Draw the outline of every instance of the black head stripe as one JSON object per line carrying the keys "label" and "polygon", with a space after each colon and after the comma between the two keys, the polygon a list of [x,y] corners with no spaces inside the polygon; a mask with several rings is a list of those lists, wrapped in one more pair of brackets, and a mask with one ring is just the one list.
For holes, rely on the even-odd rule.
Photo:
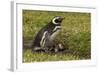
{"label": "black head stripe", "polygon": [[56,26],[53,30],[53,32],[57,32],[56,31],[61,29],[61,26]]}

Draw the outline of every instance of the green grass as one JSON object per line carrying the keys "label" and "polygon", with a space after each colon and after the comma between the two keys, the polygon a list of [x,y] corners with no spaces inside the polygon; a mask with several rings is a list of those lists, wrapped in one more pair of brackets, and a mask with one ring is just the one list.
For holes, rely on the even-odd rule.
{"label": "green grass", "polygon": [[75,56],[71,54],[64,54],[56,53],[58,54],[46,53],[34,53],[34,55],[31,51],[31,50],[28,49],[28,50],[24,52],[24,54],[23,59],[24,57],[23,62],[33,62],[34,60],[34,62],[47,61],[59,61],[64,60],[62,61],[71,60],[78,60],[80,58],[77,56]]}
{"label": "green grass", "polygon": [[46,61],[56,61],[65,60],[63,61],[68,60],[77,60],[90,59],[91,57],[91,29],[90,31],[91,27],[91,15],[90,13],[86,13],[70,12],[57,12],[41,11],[24,10],[23,11],[23,37],[24,41],[23,39],[24,44],[28,44],[26,42],[33,40],[34,40],[34,38],[40,29],[45,26],[48,22],[50,22],[53,17],[56,16],[60,16],[65,17],[65,19],[62,23],[62,27],[61,32],[57,37],[55,40],[57,40],[61,42],[65,45],[65,49],[69,50],[68,51],[66,54],[60,53],[62,54],[58,53],[56,54],[48,53],[33,53],[31,52],[31,48],[24,47],[23,50],[23,62],[35,62],[39,61],[37,62]]}

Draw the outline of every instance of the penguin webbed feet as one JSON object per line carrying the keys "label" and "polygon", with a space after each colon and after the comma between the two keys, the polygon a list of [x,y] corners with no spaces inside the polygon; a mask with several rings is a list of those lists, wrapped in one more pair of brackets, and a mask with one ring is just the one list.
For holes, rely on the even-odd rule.
{"label": "penguin webbed feet", "polygon": [[63,44],[59,43],[54,46],[53,44],[53,46],[44,48],[36,47],[33,49],[32,48],[32,52],[40,52],[49,53],[53,53],[62,52],[66,50]]}
{"label": "penguin webbed feet", "polygon": [[49,50],[45,48],[36,47],[32,49],[32,52],[36,52],[41,53],[39,52],[43,53],[41,52],[47,52],[48,54]]}

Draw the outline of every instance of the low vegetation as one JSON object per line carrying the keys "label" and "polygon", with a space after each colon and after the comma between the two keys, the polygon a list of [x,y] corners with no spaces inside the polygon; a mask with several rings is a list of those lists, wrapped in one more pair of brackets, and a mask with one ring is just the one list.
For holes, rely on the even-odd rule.
{"label": "low vegetation", "polygon": [[62,24],[61,28],[62,26],[61,33],[57,36],[56,40],[58,40],[63,43],[64,43],[65,47],[65,49],[68,51],[65,53],[42,53],[44,52],[38,53],[34,53],[30,50],[33,48],[29,48],[24,46],[23,51],[23,62],[35,62],[39,61],[37,62],[46,61],[60,61],[73,60],[77,60],[90,59],[91,57],[91,29],[90,31],[91,27],[91,17],[90,13],[86,13],[72,12],[58,12],[42,11],[25,10],[23,10],[23,44],[26,44],[33,40],[34,40],[34,38],[40,29],[45,26],[48,22],[50,22],[53,17],[56,16],[60,16],[65,17],[65,19],[62,23]]}

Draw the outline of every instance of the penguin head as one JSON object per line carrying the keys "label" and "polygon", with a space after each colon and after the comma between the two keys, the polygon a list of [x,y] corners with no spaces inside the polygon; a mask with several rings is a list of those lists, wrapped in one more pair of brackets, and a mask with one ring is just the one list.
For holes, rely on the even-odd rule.
{"label": "penguin head", "polygon": [[57,25],[61,24],[61,23],[64,18],[64,17],[57,16],[52,19],[52,23],[55,25]]}

